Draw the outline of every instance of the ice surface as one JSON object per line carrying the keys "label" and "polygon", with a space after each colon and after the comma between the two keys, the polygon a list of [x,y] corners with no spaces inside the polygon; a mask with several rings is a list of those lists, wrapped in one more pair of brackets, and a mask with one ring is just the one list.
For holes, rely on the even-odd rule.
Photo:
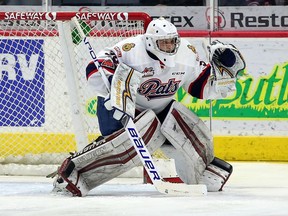
{"label": "ice surface", "polygon": [[51,194],[53,180],[44,177],[26,176],[0,176],[0,216],[6,216],[23,215],[28,216],[32,215],[43,216],[93,216],[156,216],[199,216],[261,216],[288,216],[288,163],[240,162],[231,162],[234,167],[233,174],[222,192],[209,193],[205,196],[200,195],[193,197],[174,197],[160,194],[154,189],[153,185],[148,185],[142,184],[142,179],[138,178],[134,179],[120,178],[115,179],[91,191],[87,197],[68,197]]}

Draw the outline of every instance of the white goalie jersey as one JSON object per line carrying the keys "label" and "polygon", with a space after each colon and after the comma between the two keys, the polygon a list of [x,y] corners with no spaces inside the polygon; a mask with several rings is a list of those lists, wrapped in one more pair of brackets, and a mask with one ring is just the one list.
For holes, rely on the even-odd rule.
{"label": "white goalie jersey", "polygon": [[[195,97],[202,99],[210,99],[212,94],[217,98],[221,97],[220,94],[215,91],[211,94],[213,90],[210,85],[211,66],[200,61],[197,53],[195,47],[190,44],[186,39],[181,39],[180,47],[174,59],[175,67],[167,67],[158,59],[153,54],[146,51],[145,42],[145,36],[142,35],[127,39],[118,43],[113,47],[100,52],[97,56],[102,63],[102,67],[107,75],[108,79],[114,72],[118,63],[123,63],[136,70],[142,73],[141,79],[138,88],[136,98],[136,109],[140,111],[151,109],[156,113],[158,113],[173,100],[177,91],[181,86],[190,94]],[[91,90],[105,97],[108,92],[104,92],[105,88],[100,74],[96,70],[87,72],[87,78]],[[139,53],[141,53],[141,58],[139,58]]]}

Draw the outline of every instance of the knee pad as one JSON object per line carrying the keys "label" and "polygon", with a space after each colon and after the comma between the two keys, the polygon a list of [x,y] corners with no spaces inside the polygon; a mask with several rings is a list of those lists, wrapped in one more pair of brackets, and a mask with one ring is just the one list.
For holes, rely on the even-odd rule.
{"label": "knee pad", "polygon": [[[172,105],[161,127],[161,130],[163,134],[175,148],[176,152],[174,152],[177,172],[181,171],[178,174],[183,181],[188,184],[197,184],[199,181],[207,165],[213,160],[214,156],[212,138],[212,136],[209,130],[202,120],[196,115],[183,105],[180,103],[175,101]],[[186,173],[180,170],[186,169]]]}

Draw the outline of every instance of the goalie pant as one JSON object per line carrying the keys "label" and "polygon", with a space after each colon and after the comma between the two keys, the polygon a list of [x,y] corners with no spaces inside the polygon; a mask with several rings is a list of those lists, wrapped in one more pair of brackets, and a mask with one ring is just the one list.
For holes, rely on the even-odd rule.
{"label": "goalie pant", "polygon": [[[206,184],[208,191],[220,191],[232,172],[232,166],[224,161],[214,158],[213,151],[213,146],[210,131],[200,119],[183,105],[177,102],[173,102],[167,115],[162,125],[152,110],[147,110],[139,115],[135,120],[135,124],[146,145],[148,150],[151,154],[161,147],[164,153],[175,159],[176,166],[176,170],[181,180],[187,184]],[[75,196],[85,196],[90,190],[120,175],[136,166],[140,165],[141,163],[124,129],[122,129],[98,142],[93,143],[87,146],[81,151],[66,159],[58,171],[59,176],[54,183],[54,191],[59,192],[69,193]]]}

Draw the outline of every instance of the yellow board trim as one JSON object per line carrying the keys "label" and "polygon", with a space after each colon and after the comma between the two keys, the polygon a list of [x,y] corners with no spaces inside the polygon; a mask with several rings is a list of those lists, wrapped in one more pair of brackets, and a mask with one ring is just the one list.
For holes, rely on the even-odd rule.
{"label": "yellow board trim", "polygon": [[[76,151],[76,143],[74,134],[68,133],[65,134],[61,133],[0,133],[0,157],[6,157],[10,155],[20,155],[22,156],[28,154],[56,153],[67,153]],[[88,139],[91,141],[100,135],[94,134],[89,134]]]}
{"label": "yellow board trim", "polygon": [[[215,156],[230,161],[288,161],[288,136],[275,137],[269,136],[214,136],[214,146]],[[11,155],[39,154],[44,153],[66,153],[76,151],[76,146],[74,134],[40,133],[0,133],[0,157],[6,157]],[[94,134],[89,136],[89,140],[95,139],[98,136]],[[13,144],[12,142],[7,143],[7,140],[13,140]]]}
{"label": "yellow board trim", "polygon": [[214,136],[214,147],[215,145],[214,151],[216,156],[223,159],[231,161],[288,161],[288,136],[281,136],[277,137],[267,136]]}
{"label": "yellow board trim", "polygon": [[75,151],[76,145],[75,138],[73,134],[43,133],[4,133],[0,135],[0,156],[5,157],[9,155],[21,155],[32,154],[53,153],[65,153]]}

